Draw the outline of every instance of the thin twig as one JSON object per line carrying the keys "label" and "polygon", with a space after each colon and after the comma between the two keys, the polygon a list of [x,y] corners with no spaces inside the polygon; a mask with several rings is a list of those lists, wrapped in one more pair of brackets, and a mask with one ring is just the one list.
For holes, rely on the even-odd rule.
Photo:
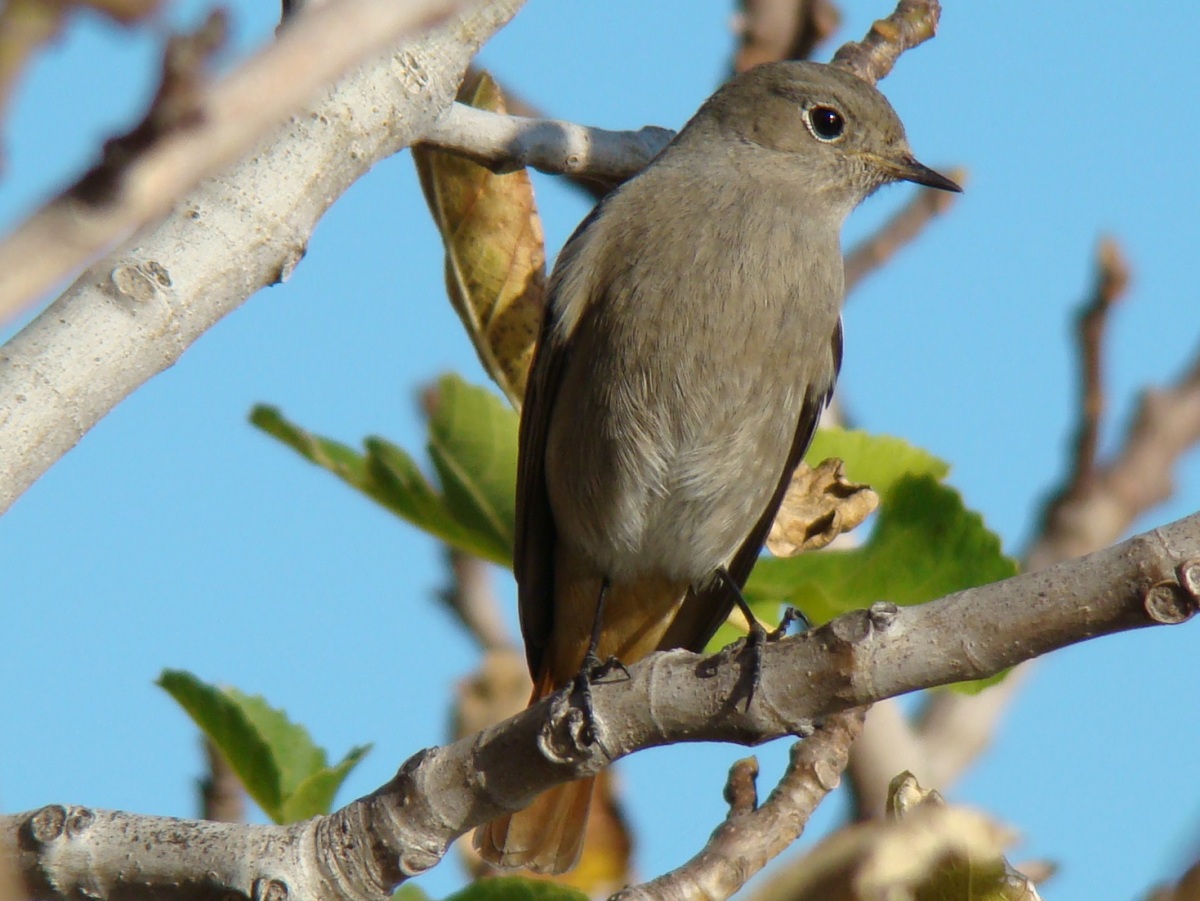
{"label": "thin twig", "polygon": [[1168,499],[1173,492],[1172,472],[1181,456],[1200,441],[1200,352],[1186,372],[1168,388],[1144,390],[1123,447],[1111,461],[1096,470],[1084,490],[1056,501],[1045,515],[1043,530],[1026,555],[1031,569],[1074,557],[1096,547],[1102,547],[1120,537],[1143,512]]}
{"label": "thin twig", "polygon": [[1101,240],[1097,252],[1095,286],[1091,297],[1081,310],[1077,325],[1080,350],[1081,390],[1078,425],[1074,442],[1073,465],[1065,491],[1068,496],[1080,491],[1094,475],[1098,440],[1105,405],[1103,385],[1103,340],[1111,310],[1127,291],[1129,279],[1129,269],[1119,246],[1113,239],[1107,237]]}
{"label": "thin twig", "polygon": [[[1173,491],[1172,473],[1181,456],[1200,441],[1200,350],[1180,378],[1166,388],[1145,390],[1136,408],[1131,425],[1118,452],[1101,465],[1094,462],[1094,432],[1102,403],[1094,398],[1099,392],[1099,361],[1086,362],[1086,357],[1098,353],[1099,329],[1094,327],[1095,336],[1088,334],[1081,322],[1081,347],[1084,357],[1084,405],[1071,474],[1043,511],[1041,530],[1025,554],[1028,568],[1039,568],[1084,554],[1118,540],[1141,514],[1170,497]],[[1119,296],[1129,276],[1125,265],[1115,247],[1110,251],[1102,250],[1096,293],[1092,307],[1106,295]]]}
{"label": "thin twig", "polygon": [[[876,232],[854,246],[845,256],[845,290],[848,296],[863,279],[890,261],[898,251],[915,240],[932,220],[948,211],[959,195],[931,188],[920,188],[910,201],[881,226]],[[961,185],[966,181],[966,169],[956,168],[949,171],[949,176]]]}
{"label": "thin twig", "polygon": [[[525,119],[546,120],[544,112],[531,102],[505,85],[500,85],[509,114]],[[589,177],[585,175],[569,175],[564,175],[564,180],[585,193],[594,201],[599,201],[619,182],[609,179]],[[469,72],[465,83],[472,83],[478,76],[478,70],[472,68]]]}
{"label": "thin twig", "polygon": [[[792,746],[789,765],[779,784],[760,808],[746,809],[744,784],[737,793],[740,797],[731,807],[729,815],[700,852],[681,867],[645,883],[615,894],[614,901],[725,901],[801,835],[816,808],[839,783],[848,758],[850,746],[861,731],[865,711],[861,708],[832,715],[806,739]],[[748,774],[735,768],[730,782],[744,783]]]}
{"label": "thin twig", "polygon": [[901,0],[895,11],[885,19],[877,20],[862,42],[848,42],[839,49],[830,64],[847,69],[873,84],[884,78],[891,70],[901,54],[934,37],[942,8],[937,0]]}
{"label": "thin twig", "polygon": [[202,808],[200,817],[206,820],[231,823],[239,823],[245,821],[245,791],[239,778],[217,746],[209,738],[204,738],[203,743],[209,772],[200,784]]}
{"label": "thin twig", "polygon": [[585,176],[608,183],[618,183],[636,174],[664,147],[675,133],[669,129],[647,126],[635,131],[614,132],[557,120],[531,119],[495,113],[455,102],[425,135],[424,142],[465,156],[498,172],[513,171],[522,167],[530,167],[547,173]]}
{"label": "thin twig", "polygon": [[734,31],[740,42],[733,64],[734,71],[739,73],[762,63],[780,60],[810,58],[816,47],[832,36],[841,23],[841,14],[831,0],[742,0],[741,9],[735,20]]}
{"label": "thin twig", "polygon": [[500,605],[493,586],[489,563],[474,555],[449,548],[445,552],[452,577],[450,584],[438,593],[438,597],[453,614],[484,651],[512,648],[513,642],[505,626]]}
{"label": "thin twig", "polygon": [[[207,175],[243,156],[267,133],[316,95],[317,90],[375,53],[395,44],[404,34],[429,26],[445,16],[463,0],[413,0],[404,4],[388,0],[333,0],[303,12],[281,32],[279,39],[212,86],[194,84],[188,113],[170,129],[154,129],[154,139],[105,173],[103,193],[68,189],[28,218],[0,244],[0,322],[7,320],[54,285],[136,230],[166,213],[177,199]],[[162,111],[152,106],[146,121],[159,117]]]}

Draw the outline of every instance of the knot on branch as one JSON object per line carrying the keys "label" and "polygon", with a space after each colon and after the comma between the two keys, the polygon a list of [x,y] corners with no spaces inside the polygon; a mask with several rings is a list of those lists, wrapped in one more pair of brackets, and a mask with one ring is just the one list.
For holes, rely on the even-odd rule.
{"label": "knot on branch", "polygon": [[603,725],[600,721],[590,722],[582,706],[575,702],[571,691],[562,691],[551,698],[548,717],[537,735],[537,745],[540,752],[552,763],[573,766],[583,762],[592,757],[597,746],[603,751],[604,746],[599,733]]}
{"label": "knot on branch", "polygon": [[1143,596],[1143,605],[1146,612],[1154,622],[1162,624],[1180,624],[1191,618],[1197,611],[1200,598],[1196,590],[1200,577],[1200,560],[1187,560],[1176,569],[1180,581],[1164,580],[1156,583],[1146,590]]}

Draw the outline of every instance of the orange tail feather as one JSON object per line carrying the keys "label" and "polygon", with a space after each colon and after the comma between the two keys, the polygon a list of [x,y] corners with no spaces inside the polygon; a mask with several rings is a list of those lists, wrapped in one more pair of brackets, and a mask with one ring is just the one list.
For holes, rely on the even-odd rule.
{"label": "orange tail feather", "polygon": [[595,777],[557,786],[539,795],[528,807],[516,813],[503,816],[477,829],[474,836],[474,845],[484,860],[495,866],[505,868],[525,867],[534,872],[546,874],[558,874],[570,869],[577,863],[581,852]]}

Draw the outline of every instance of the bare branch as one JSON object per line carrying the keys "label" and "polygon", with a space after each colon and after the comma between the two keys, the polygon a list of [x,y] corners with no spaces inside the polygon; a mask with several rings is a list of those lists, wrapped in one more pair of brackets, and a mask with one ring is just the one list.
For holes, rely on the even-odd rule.
{"label": "bare branch", "polygon": [[817,46],[833,35],[841,21],[841,14],[831,0],[742,0],[740,12],[735,21],[734,31],[740,39],[740,45],[734,60],[734,71],[739,73],[765,62],[789,59],[809,59]]}
{"label": "bare branch", "polygon": [[[531,102],[506,85],[500,84],[509,114],[526,119],[546,119],[546,115]],[[590,178],[584,175],[565,175],[565,180],[590,196],[593,201],[599,201],[618,183],[610,179]],[[478,77],[478,70],[473,68],[469,71],[466,82],[471,82]],[[495,78],[494,72],[491,77]]]}
{"label": "bare branch", "polygon": [[452,576],[451,583],[437,595],[484,651],[513,649],[513,642],[505,626],[499,602],[496,596],[488,563],[477,556],[447,547],[445,554]]}
{"label": "bare branch", "polygon": [[977,694],[964,694],[953,691],[931,692],[914,722],[893,699],[881,702],[871,707],[861,739],[853,747],[848,772],[856,819],[871,819],[884,813],[889,783],[897,773],[908,770],[922,783],[944,790],[956,781],[991,743],[998,723],[1031,671],[1022,665],[1009,673],[1004,680]]}
{"label": "bare branch", "polygon": [[238,776],[217,746],[207,737],[202,740],[209,772],[200,784],[202,805],[201,818],[206,820],[233,823],[239,823],[245,821],[245,792]]}
{"label": "bare branch", "polygon": [[1196,613],[1200,597],[1200,513],[1089,556],[901,610],[885,602],[844,616],[810,633],[768,644],[763,652],[761,679],[749,709],[741,702],[749,669],[738,645],[707,659],[684,651],[662,652],[631,668],[629,680],[595,683],[592,694],[597,741],[585,744],[581,711],[561,692],[498,725],[444,747],[422,751],[408,761],[389,784],[332,815],[288,827],[239,826],[136,816],[78,808],[49,807],[35,813],[0,817],[0,859],[12,858],[37,897],[66,900],[86,886],[91,897],[106,897],[117,884],[125,901],[141,901],[171,886],[189,885],[191,901],[216,901],[230,891],[261,899],[267,890],[284,892],[292,900],[337,896],[382,901],[395,885],[436,865],[451,839],[503,812],[522,808],[547,787],[596,773],[616,759],[643,748],[685,741],[711,740],[753,744],[797,732],[808,721],[921,688],[984,676],[1065,645],[1128,629],[1183,622]]}
{"label": "bare branch", "polygon": [[498,172],[513,171],[522,167],[530,167],[547,173],[583,176],[609,183],[624,181],[641,170],[673,137],[674,131],[649,125],[637,131],[615,132],[550,119],[530,119],[499,114],[455,102],[426,134],[424,142],[465,156]]}
{"label": "bare branch", "polygon": [[[1134,518],[1150,506],[1152,494],[1142,490],[1158,484],[1160,499],[1170,490],[1164,482],[1176,457],[1200,437],[1200,380],[1190,389],[1187,375],[1174,389],[1164,411],[1153,417],[1154,426],[1130,431],[1122,460],[1136,447],[1142,448],[1136,472],[1121,472],[1117,462],[1097,471],[1094,452],[1103,409],[1101,366],[1102,337],[1109,311],[1127,289],[1129,272],[1118,246],[1109,239],[1100,243],[1095,286],[1078,319],[1082,376],[1081,405],[1072,471],[1066,486],[1048,507],[1043,534],[1026,555],[1026,569],[1040,569],[1057,562],[1097,550],[1117,540]],[[1029,674],[1024,667],[975,697],[942,692],[929,698],[918,722],[912,725],[889,703],[873,708],[862,740],[856,745],[849,770],[861,814],[870,816],[881,811],[888,778],[899,769],[911,769],[925,784],[945,787],[958,777],[989,744],[994,729]],[[1139,494],[1115,517],[1112,485],[1129,483],[1131,479]],[[1073,534],[1075,541],[1065,544],[1062,539]]]}
{"label": "bare branch", "polygon": [[[619,183],[640,171],[674,135],[673,131],[649,125],[637,131],[613,132],[550,119],[531,119],[497,114],[455,103],[426,134],[425,142],[463,155],[500,173],[527,166],[552,174],[582,176],[610,184]],[[931,37],[941,8],[934,0],[902,0],[891,17],[876,22],[862,43],[848,43],[837,52],[834,62],[873,82],[887,74],[900,54]]]}
{"label": "bare branch", "polygon": [[1110,311],[1126,292],[1129,280],[1129,269],[1118,244],[1112,238],[1104,238],[1098,247],[1096,265],[1096,282],[1091,299],[1081,311],[1077,324],[1082,374],[1081,383],[1080,418],[1074,443],[1072,474],[1065,489],[1065,495],[1069,496],[1081,491],[1094,474],[1099,433],[1105,407],[1102,374],[1103,342]]}
{"label": "bare branch", "polygon": [[845,68],[873,84],[887,76],[901,54],[934,37],[941,10],[939,0],[900,0],[895,11],[885,19],[877,20],[862,42],[850,42],[840,47],[830,64]]}
{"label": "bare branch", "polygon": [[[1148,389],[1143,393],[1122,447],[1112,459],[1100,465],[1091,464],[1085,476],[1073,470],[1066,487],[1053,498],[1043,514],[1041,531],[1026,554],[1028,568],[1039,568],[1080,555],[1118,540],[1141,514],[1170,497],[1173,491],[1172,471],[1182,455],[1200,441],[1200,351],[1185,372],[1175,383],[1163,389]],[[1086,435],[1096,427],[1088,421],[1099,416],[1099,410],[1089,411],[1086,405],[1101,406],[1094,396],[1099,387],[1084,388],[1085,404],[1075,458],[1075,469],[1087,464],[1095,438]],[[1118,254],[1115,262],[1102,264],[1113,269],[1111,275],[1099,275],[1097,293],[1119,291],[1127,275]],[[1098,381],[1098,362],[1085,363],[1085,383]],[[1095,354],[1091,347],[1099,341],[1098,337],[1080,336],[1085,355]]]}
{"label": "bare branch", "polygon": [[404,35],[444,18],[461,0],[413,0],[404,4],[388,0],[334,0],[298,14],[277,41],[211,87],[191,83],[187,115],[172,117],[170,128],[147,125],[163,117],[157,102],[138,129],[147,140],[135,142],[137,152],[103,164],[103,192],[96,193],[96,172],[85,175],[83,182],[46,204],[0,243],[0,321],[6,320],[54,285],[139,228],[167,213],[173,203],[205,176],[234,162],[284,119],[312,99],[318,89],[371,56],[393,45]]}
{"label": "bare branch", "polygon": [[[746,809],[743,804],[731,803],[730,814],[701,851],[680,868],[636,887],[615,894],[614,901],[722,901],[735,893],[770,861],[799,838],[817,806],[840,782],[840,775],[846,766],[850,746],[861,731],[865,711],[861,708],[832,715],[806,739],[793,745],[788,770],[762,808]],[[731,772],[731,783],[738,777]]]}
{"label": "bare branch", "polygon": [[[933,219],[949,210],[959,195],[931,188],[921,188],[912,199],[873,234],[852,248],[845,258],[845,291],[848,296],[862,280],[890,261],[899,250],[916,239]],[[965,182],[967,174],[963,168],[954,168],[948,175],[961,185]]]}
{"label": "bare branch", "polygon": [[94,265],[59,299],[0,351],[0,512],[6,508],[108,411],[149,378],[173,364],[198,336],[260,288],[285,280],[302,257],[310,232],[332,202],[375,163],[415,141],[453,98],[465,66],[482,41],[514,13],[522,0],[495,0],[473,4],[461,17],[354,72],[331,90],[329,95],[231,170],[202,183],[157,227]]}

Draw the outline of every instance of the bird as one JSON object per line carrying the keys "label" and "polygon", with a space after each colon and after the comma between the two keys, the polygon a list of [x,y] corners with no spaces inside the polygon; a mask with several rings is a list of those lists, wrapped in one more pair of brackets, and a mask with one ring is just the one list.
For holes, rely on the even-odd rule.
{"label": "bird", "polygon": [[[897,112],[874,86],[846,69],[815,62],[766,63],[738,75],[715,92],[645,169],[602,199],[566,242],[548,281],[546,306],[520,418],[514,563],[521,629],[533,684],[530,705],[573,683],[600,659],[629,665],[660,649],[701,650],[729,615],[759,555],[794,470],[804,455],[842,365],[844,275],[839,231],[850,212],[881,185],[902,180],[949,191],[962,190],[953,181],[915,160]],[[593,780],[581,779],[542,792],[527,808],[486,823],[474,833],[475,848],[493,866],[553,874],[572,868],[580,854]]]}

